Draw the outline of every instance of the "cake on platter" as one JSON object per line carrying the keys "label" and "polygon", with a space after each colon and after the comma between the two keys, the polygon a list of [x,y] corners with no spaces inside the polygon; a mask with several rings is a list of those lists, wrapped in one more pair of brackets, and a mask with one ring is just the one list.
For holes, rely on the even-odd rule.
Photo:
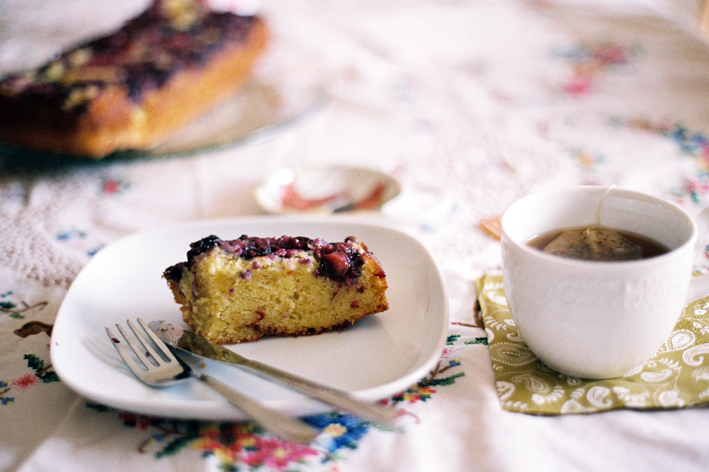
{"label": "cake on platter", "polygon": [[72,47],[46,63],[31,70],[12,73],[0,79],[0,141],[25,149],[100,159],[116,151],[148,149],[162,142],[236,93],[251,77],[259,58],[266,49],[270,35],[265,20],[257,15],[243,15],[211,9],[205,2],[197,0],[155,0],[143,13],[129,20],[117,31]]}

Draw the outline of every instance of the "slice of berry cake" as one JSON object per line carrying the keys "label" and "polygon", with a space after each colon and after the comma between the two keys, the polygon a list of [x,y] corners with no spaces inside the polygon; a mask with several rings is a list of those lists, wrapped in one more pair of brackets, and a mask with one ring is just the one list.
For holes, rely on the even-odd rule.
{"label": "slice of berry cake", "polygon": [[306,335],[344,328],[369,315],[387,310],[388,304],[385,293],[387,286],[386,276],[378,261],[356,237],[347,237],[344,242],[330,243],[323,240],[300,237],[261,238],[244,236],[228,242],[212,235],[190,245],[186,262],[181,262],[166,269],[163,274],[182,312],[185,322],[196,332],[217,343],[235,343],[255,340],[265,335]]}
{"label": "slice of berry cake", "polygon": [[260,17],[215,11],[199,0],[156,0],[145,12],[129,21],[118,31],[74,47],[35,69],[11,74],[0,80],[0,141],[29,149],[100,158],[117,150],[149,148],[164,141],[180,129],[236,93],[249,78],[268,41],[269,33],[265,23]]}

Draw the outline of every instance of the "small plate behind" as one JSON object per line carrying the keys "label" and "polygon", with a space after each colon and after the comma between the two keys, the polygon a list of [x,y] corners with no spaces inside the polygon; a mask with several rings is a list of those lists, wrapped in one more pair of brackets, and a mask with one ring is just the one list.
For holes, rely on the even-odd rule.
{"label": "small plate behind", "polygon": [[296,214],[300,213],[321,214],[370,211],[379,211],[383,206],[401,194],[402,186],[395,178],[385,173],[365,168],[341,166],[317,169],[299,170],[288,168],[281,169],[270,175],[256,190],[256,199],[263,209],[273,214]]}

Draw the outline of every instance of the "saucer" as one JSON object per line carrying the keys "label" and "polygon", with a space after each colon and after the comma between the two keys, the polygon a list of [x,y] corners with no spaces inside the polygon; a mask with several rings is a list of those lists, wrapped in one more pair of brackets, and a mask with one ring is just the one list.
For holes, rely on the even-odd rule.
{"label": "saucer", "polygon": [[385,204],[395,199],[402,191],[402,184],[390,174],[367,168],[344,166],[306,169],[283,168],[268,176],[258,188],[255,193],[256,200],[265,211],[274,214],[327,214],[351,212],[379,212]]}

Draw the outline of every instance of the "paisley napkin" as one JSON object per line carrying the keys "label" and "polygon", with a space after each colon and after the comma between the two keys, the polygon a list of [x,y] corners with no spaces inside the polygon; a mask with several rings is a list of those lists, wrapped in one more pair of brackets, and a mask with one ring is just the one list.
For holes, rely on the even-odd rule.
{"label": "paisley napkin", "polygon": [[607,380],[584,380],[567,376],[553,371],[538,360],[521,339],[505,300],[502,275],[486,275],[476,281],[482,318],[488,337],[488,342],[498,395],[503,408],[510,411],[549,415],[591,413],[623,408],[632,409],[664,409],[681,408],[709,403],[709,298],[700,299],[687,306],[672,333],[651,359],[625,376]]}

